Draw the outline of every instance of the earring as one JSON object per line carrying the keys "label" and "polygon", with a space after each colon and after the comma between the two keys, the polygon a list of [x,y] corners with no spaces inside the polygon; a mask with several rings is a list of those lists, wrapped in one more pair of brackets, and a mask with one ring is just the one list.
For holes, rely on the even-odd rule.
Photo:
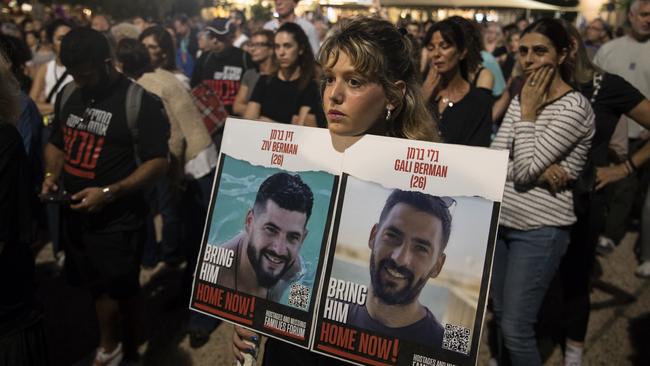
{"label": "earring", "polygon": [[387,108],[387,111],[385,119],[388,121],[389,119],[390,121],[392,111],[390,110],[392,109]]}

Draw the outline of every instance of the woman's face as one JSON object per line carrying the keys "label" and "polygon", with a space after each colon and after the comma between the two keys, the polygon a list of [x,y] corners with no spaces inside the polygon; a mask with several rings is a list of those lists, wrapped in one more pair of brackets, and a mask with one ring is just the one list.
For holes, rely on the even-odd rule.
{"label": "woman's face", "polygon": [[432,63],[437,69],[439,73],[444,74],[452,72],[458,68],[461,61],[465,56],[466,51],[460,52],[454,44],[447,42],[439,31],[436,31],[427,47],[432,57]]}
{"label": "woman's face", "polygon": [[37,45],[38,44],[38,40],[33,32],[31,32],[26,34],[25,39],[26,42],[29,47],[33,47]]}
{"label": "woman's face", "polygon": [[274,50],[277,61],[280,68],[284,69],[292,67],[296,64],[299,56],[303,52],[299,48],[298,44],[294,39],[293,35],[287,32],[280,32],[275,35],[275,46]]}
{"label": "woman's face", "polygon": [[520,35],[518,34],[513,34],[510,38],[509,42],[508,43],[508,48],[510,52],[517,53],[519,49]]}
{"label": "woman's face", "polygon": [[501,35],[501,31],[498,26],[498,25],[493,24],[489,24],[485,30],[484,35],[484,41],[487,43],[493,43],[497,42]]}
{"label": "woman's face", "polygon": [[355,70],[347,54],[341,51],[336,64],[332,65],[328,62],[324,70],[323,108],[326,114],[329,130],[334,134],[344,136],[355,136],[363,134],[372,129],[379,123],[384,123],[388,101],[383,87],[378,83],[369,81],[360,73]]}
{"label": "woman's face", "polygon": [[519,61],[526,78],[538,69],[544,66],[550,66],[555,70],[563,62],[566,56],[566,52],[558,53],[550,39],[540,33],[532,32],[521,37],[519,48]]}
{"label": "woman's face", "polygon": [[266,36],[262,35],[254,35],[250,41],[251,55],[254,62],[259,63],[266,61],[270,57],[272,56],[273,49],[273,45],[271,41]]}
{"label": "woman's face", "polygon": [[71,28],[67,26],[63,25],[64,26],[59,26],[55,31],[53,35],[53,47],[57,57],[60,53],[61,42],[62,40],[68,32],[70,32]]}
{"label": "woman's face", "polygon": [[162,63],[164,57],[161,49],[154,36],[152,35],[143,38],[142,42],[147,49],[150,57],[151,64],[156,66]]}

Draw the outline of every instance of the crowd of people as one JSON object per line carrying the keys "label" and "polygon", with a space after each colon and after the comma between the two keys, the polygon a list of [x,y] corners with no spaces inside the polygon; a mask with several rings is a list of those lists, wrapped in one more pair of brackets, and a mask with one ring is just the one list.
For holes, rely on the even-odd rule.
{"label": "crowd of people", "polygon": [[[0,38],[0,223],[0,282],[3,293],[0,304],[0,360],[8,365],[47,364],[41,307],[34,295],[34,256],[29,249],[38,227],[45,228],[58,266],[69,282],[90,291],[99,327],[99,344],[93,357],[97,366],[139,363],[137,319],[142,316],[139,275],[143,267],[156,272],[182,268],[184,296],[188,295],[201,241],[226,116],[330,129],[336,146],[344,150],[365,134],[509,150],[509,165],[492,270],[489,307],[495,318],[490,362],[500,365],[542,365],[534,326],[552,280],[558,277],[563,299],[564,365],[580,366],[590,311],[590,283],[597,253],[606,257],[621,241],[633,221],[639,224],[637,277],[650,278],[650,142],[650,63],[642,62],[650,53],[650,0],[632,0],[629,11],[627,33],[617,36],[606,21],[594,19],[582,30],[563,19],[521,19],[512,24],[480,23],[457,16],[424,23],[409,20],[394,24],[376,17],[356,17],[329,24],[324,19],[308,20],[294,13],[298,0],[275,0],[276,19],[248,22],[242,11],[206,22],[180,16],[167,23],[138,17],[117,23],[99,12],[89,19],[69,18],[64,15],[2,23]],[[274,340],[267,341],[263,365],[337,365],[341,362]],[[191,347],[202,347],[220,322],[201,314],[188,312],[188,330]],[[236,326],[231,343],[236,358],[257,354],[260,335]],[[155,216],[162,217],[162,241],[157,241]]]}

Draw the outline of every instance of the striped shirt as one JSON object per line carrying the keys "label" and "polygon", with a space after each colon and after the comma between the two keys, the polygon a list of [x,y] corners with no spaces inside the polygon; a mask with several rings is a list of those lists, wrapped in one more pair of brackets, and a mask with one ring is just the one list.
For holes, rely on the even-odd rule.
{"label": "striped shirt", "polygon": [[534,122],[521,120],[520,102],[518,97],[512,100],[498,133],[491,145],[492,148],[510,150],[507,178],[501,210],[500,224],[510,228],[522,230],[529,230],[547,226],[565,226],[573,224],[576,220],[571,189],[565,189],[553,195],[547,187],[536,184],[538,179],[551,164],[559,164],[568,174],[571,180],[575,180],[579,175],[586,161],[595,129],[593,111],[588,100],[580,92],[572,91],[544,107]]}

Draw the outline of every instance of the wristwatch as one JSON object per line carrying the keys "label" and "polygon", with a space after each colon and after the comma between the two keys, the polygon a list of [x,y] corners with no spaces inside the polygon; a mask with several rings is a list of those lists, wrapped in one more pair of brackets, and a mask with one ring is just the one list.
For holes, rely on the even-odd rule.
{"label": "wristwatch", "polygon": [[107,187],[102,188],[102,193],[104,193],[106,195],[108,202],[111,202],[116,198],[111,190],[110,186],[105,186]]}

